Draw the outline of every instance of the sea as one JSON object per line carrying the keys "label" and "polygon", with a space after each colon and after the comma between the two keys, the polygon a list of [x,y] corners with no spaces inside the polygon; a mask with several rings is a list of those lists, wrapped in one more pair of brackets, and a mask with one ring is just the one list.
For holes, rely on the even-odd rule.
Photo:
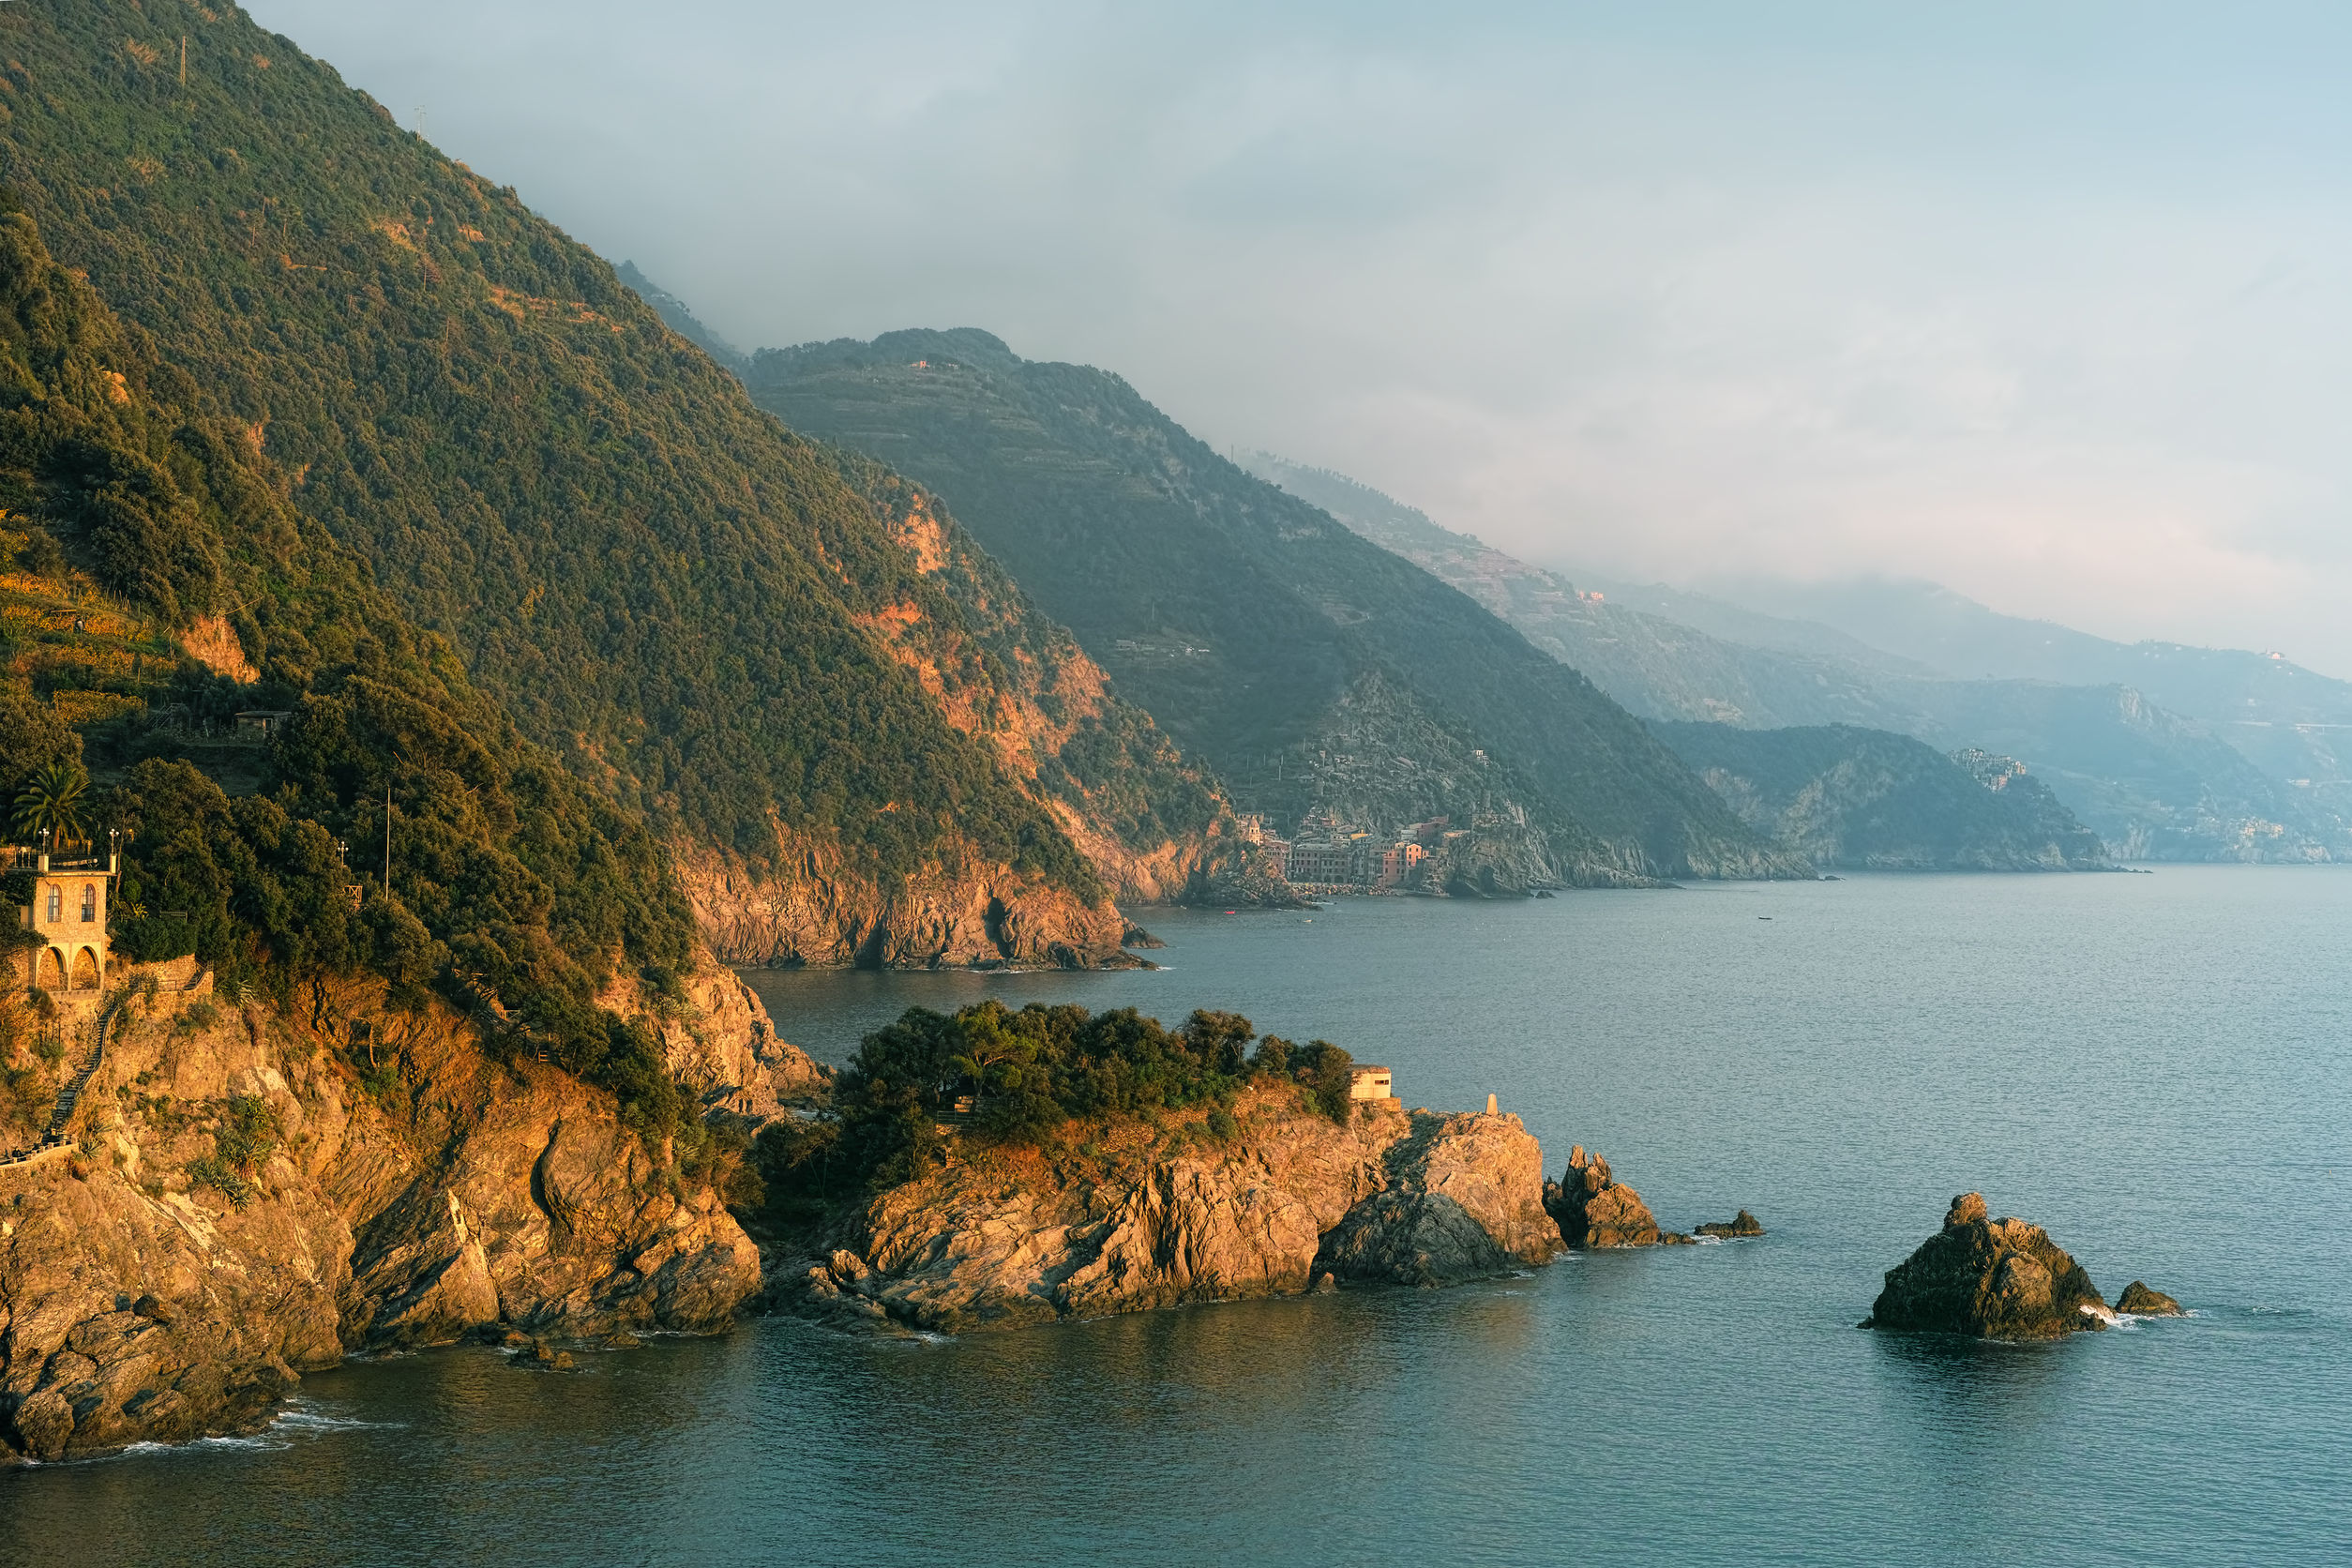
{"label": "sea", "polygon": [[[2352,1545],[2352,868],[2169,867],[2134,875],[1877,876],[1467,903],[1362,897],[1296,912],[1153,912],[1155,972],[1000,975],[761,972],[750,975],[787,1036],[836,1063],[907,1006],[950,1009],[982,998],[1138,1007],[1173,1023],[1194,1007],[1230,1008],[1291,1039],[1327,1038],[1390,1068],[1408,1104],[1517,1113],[1559,1168],[1575,1143],[1600,1151],[1672,1229],[1751,1210],[1770,1230],[1757,1241],[1588,1255],[1493,1283],[1198,1306],[971,1337],[874,1340],[783,1319],[584,1357],[578,1375],[530,1374],[478,1348],[366,1362],[306,1379],[287,1413],[259,1436],[0,1472],[0,1561],[102,1564],[1439,1563],[1717,1564],[2345,1564]],[[2191,1314],[2030,1347],[1862,1331],[1880,1282],[1966,1190],[2045,1227],[2111,1298],[2137,1278],[2180,1298]]]}

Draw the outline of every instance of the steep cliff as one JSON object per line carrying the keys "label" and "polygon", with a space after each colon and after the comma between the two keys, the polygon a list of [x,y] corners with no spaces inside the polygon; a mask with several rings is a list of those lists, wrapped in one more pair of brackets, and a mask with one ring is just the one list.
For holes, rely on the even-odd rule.
{"label": "steep cliff", "polygon": [[1561,1245],[1542,1207],[1541,1152],[1515,1117],[1406,1112],[1395,1101],[1364,1103],[1336,1124],[1294,1086],[1259,1086],[1235,1101],[1230,1132],[1220,1138],[1199,1114],[1127,1119],[1090,1129],[1085,1144],[1050,1153],[976,1146],[955,1153],[943,1168],[882,1193],[853,1218],[846,1249],[787,1276],[787,1294],[807,1308],[952,1331],[1011,1326],[1193,1302],[1301,1292],[1324,1275],[1431,1286],[1546,1262]]}
{"label": "steep cliff", "polygon": [[672,844],[673,863],[701,927],[716,955],[731,964],[934,968],[945,966],[1116,967],[1136,962],[1121,952],[1126,923],[1114,907],[1015,870],[951,837],[920,868],[896,875],[879,874],[824,841],[776,825],[774,854],[758,858],[685,839]]}
{"label": "steep cliff", "polygon": [[[614,1098],[526,1055],[502,1061],[483,1053],[473,1027],[444,1008],[386,1009],[382,984],[355,982],[309,990],[297,1009],[230,1002],[205,977],[182,989],[188,966],[167,966],[154,992],[133,988],[109,1019],[99,1064],[74,1110],[69,1145],[0,1168],[0,1462],[89,1454],[251,1425],[302,1374],[333,1366],[348,1352],[441,1344],[494,1325],[563,1335],[605,1335],[635,1328],[702,1333],[723,1326],[760,1282],[758,1253],[721,1202],[731,1156],[700,1131],[651,1143],[626,1122]],[[676,1070],[689,1078],[736,1071],[749,1080],[712,1090],[767,1104],[811,1082],[814,1064],[775,1038],[751,998],[730,995],[706,972],[695,982],[712,1005],[674,1004],[664,1029]],[[32,1103],[79,1063],[98,1010],[68,1006],[58,1063],[34,1060]]]}

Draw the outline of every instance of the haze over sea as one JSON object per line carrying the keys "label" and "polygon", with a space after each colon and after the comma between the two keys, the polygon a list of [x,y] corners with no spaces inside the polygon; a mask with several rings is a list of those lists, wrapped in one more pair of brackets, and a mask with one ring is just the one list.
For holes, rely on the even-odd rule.
{"label": "haze over sea", "polygon": [[[835,1063],[907,1004],[949,1008],[984,996],[1141,1007],[1173,1022],[1194,1006],[1229,1006],[1293,1039],[1323,1035],[1392,1068],[1409,1104],[1469,1108],[1493,1092],[1540,1137],[1555,1172],[1574,1141],[1599,1149],[1674,1229],[1752,1208],[1772,1231],[1758,1242],[1570,1258],[1534,1276],[1438,1291],[1364,1288],[1323,1298],[1198,1307],[963,1340],[874,1342],[784,1320],[586,1358],[586,1376],[526,1376],[473,1349],[360,1364],[307,1380],[296,1412],[259,1438],[0,1475],[0,1559],[136,1564],[1370,1561],[2310,1563],[2352,1560],[2352,1259],[2343,1218],[2352,1208],[2352,872],[2170,867],[2152,876],[1869,877],[1482,905],[1359,899],[1304,915],[1156,912],[1164,972],[997,976],[772,972],[752,976],[785,1034]],[[1933,1231],[1952,1194],[1968,1189],[2050,1229],[2111,1298],[2136,1276],[2179,1297],[2195,1315],[2030,1349],[1857,1333],[1885,1270]]]}

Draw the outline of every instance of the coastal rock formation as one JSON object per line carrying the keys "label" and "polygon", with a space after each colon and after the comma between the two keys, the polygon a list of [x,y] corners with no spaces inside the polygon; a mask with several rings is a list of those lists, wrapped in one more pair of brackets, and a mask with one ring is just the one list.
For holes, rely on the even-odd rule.
{"label": "coastal rock formation", "polygon": [[1741,1209],[1731,1223],[1717,1222],[1704,1223],[1696,1228],[1695,1234],[1726,1239],[1761,1237],[1766,1230],[1749,1211]]}
{"label": "coastal rock formation", "polygon": [[[297,1011],[230,1004],[203,987],[134,1000],[115,1014],[98,1070],[80,1098],[65,1156],[0,1167],[0,1463],[85,1455],[254,1425],[302,1373],[335,1365],[348,1351],[437,1345],[501,1322],[546,1335],[607,1335],[632,1328],[701,1333],[721,1328],[760,1284],[758,1253],[705,1179],[685,1177],[669,1150],[623,1126],[611,1097],[542,1063],[493,1061],[455,1015],[387,1013],[379,984],[311,989]],[[714,1060],[735,1051],[768,1074],[765,1092],[814,1070],[769,1030],[725,1047],[714,1030],[740,1023],[686,1007],[673,1021],[685,1041],[701,1032]]]}
{"label": "coastal rock formation", "polygon": [[1573,1151],[1561,1182],[1544,1184],[1543,1203],[1569,1247],[1611,1248],[1658,1244],[1663,1238],[1652,1215],[1635,1190],[1614,1181],[1606,1159],[1576,1145]]}
{"label": "coastal rock formation", "polygon": [[1558,1249],[1540,1207],[1540,1150],[1515,1116],[1407,1113],[1391,1102],[1367,1102],[1339,1126],[1312,1108],[1292,1086],[1268,1087],[1248,1093],[1233,1108],[1239,1130],[1218,1141],[1197,1121],[1105,1130],[1092,1153],[984,1153],[875,1198],[858,1220],[857,1248],[791,1277],[805,1300],[827,1310],[882,1314],[913,1327],[962,1332],[1202,1301],[1304,1292],[1323,1274],[1436,1285],[1545,1261]]}
{"label": "coastal rock formation", "polygon": [[928,969],[947,967],[1132,968],[1140,964],[1120,945],[1127,924],[1108,899],[1092,905],[1043,880],[993,865],[978,854],[946,856],[916,876],[884,880],[850,864],[837,848],[778,828],[773,870],[734,853],[680,840],[671,845],[674,865],[701,930],[718,962],[746,965]]}
{"label": "coastal rock formation", "polygon": [[2117,1314],[2148,1317],[2182,1315],[2184,1310],[2176,1299],[2134,1279],[2123,1291],[2115,1305]]}
{"label": "coastal rock formation", "polygon": [[693,1092],[705,1109],[722,1109],[758,1121],[773,1116],[785,1105],[812,1103],[828,1092],[833,1071],[776,1035],[761,1003],[741,978],[701,948],[692,970],[679,979],[684,1006],[658,1009],[634,978],[617,978],[597,999],[598,1004],[626,1016],[645,1015],[656,1018],[670,1071],[677,1082]]}
{"label": "coastal rock formation", "polygon": [[2040,1228],[2015,1218],[1990,1219],[1983,1195],[1969,1192],[1955,1199],[1940,1230],[1885,1276],[1885,1284],[1864,1326],[1894,1330],[1938,1332],[2013,1340],[2041,1339],[2105,1327],[2112,1315],[2085,1271]]}
{"label": "coastal rock formation", "polygon": [[1421,1113],[1412,1118],[1411,1133],[1382,1155],[1386,1187],[1359,1202],[1319,1248],[1314,1267],[1344,1278],[1432,1286],[1549,1261],[1561,1248],[1559,1230],[1543,1208],[1541,1150],[1514,1116]]}

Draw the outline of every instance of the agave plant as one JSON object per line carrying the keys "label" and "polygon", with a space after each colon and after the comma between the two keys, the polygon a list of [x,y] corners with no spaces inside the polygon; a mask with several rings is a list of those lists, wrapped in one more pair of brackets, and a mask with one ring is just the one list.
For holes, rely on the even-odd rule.
{"label": "agave plant", "polygon": [[29,837],[48,830],[60,845],[81,841],[85,837],[81,814],[88,783],[87,774],[78,765],[60,759],[46,764],[14,798],[12,822],[16,830]]}

